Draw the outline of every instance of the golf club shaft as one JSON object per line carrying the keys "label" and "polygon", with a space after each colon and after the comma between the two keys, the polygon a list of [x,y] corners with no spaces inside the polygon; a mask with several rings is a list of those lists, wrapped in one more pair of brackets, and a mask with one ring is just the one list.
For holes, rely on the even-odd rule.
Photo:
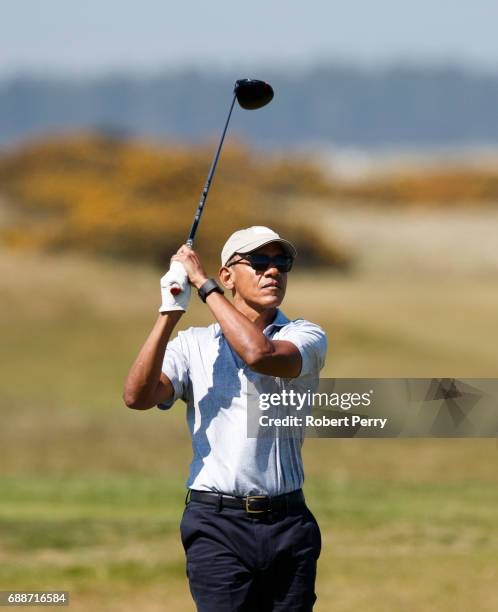
{"label": "golf club shaft", "polygon": [[[235,93],[234,93],[227,119],[225,124],[219,144],[209,171],[207,179],[203,189],[202,193],[193,223],[188,237],[186,242],[187,246],[192,247],[195,236],[207,197],[217,164],[228,126],[236,99]],[[170,291],[172,295],[177,295],[182,292],[179,285],[175,283],[171,287]]]}
{"label": "golf club shaft", "polygon": [[192,247],[195,236],[208,194],[217,164],[228,126],[236,99],[235,92],[233,98],[229,112],[218,147],[213,160],[199,203],[195,217],[188,238],[186,242],[187,246]]}

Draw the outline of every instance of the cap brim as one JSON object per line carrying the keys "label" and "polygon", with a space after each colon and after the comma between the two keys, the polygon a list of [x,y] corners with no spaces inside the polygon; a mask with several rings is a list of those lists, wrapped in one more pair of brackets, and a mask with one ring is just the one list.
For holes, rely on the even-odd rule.
{"label": "cap brim", "polygon": [[286,240],[281,238],[273,238],[266,240],[256,240],[249,243],[238,249],[232,253],[227,258],[223,265],[225,265],[235,253],[239,253],[243,254],[250,253],[260,248],[269,244],[276,243],[280,244],[284,249],[287,255],[289,255],[294,259],[297,255],[297,251],[293,244]]}

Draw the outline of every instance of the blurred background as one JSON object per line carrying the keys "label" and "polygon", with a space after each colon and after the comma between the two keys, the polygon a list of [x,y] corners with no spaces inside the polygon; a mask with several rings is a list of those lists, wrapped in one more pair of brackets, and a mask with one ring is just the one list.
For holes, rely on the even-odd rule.
{"label": "blurred background", "polygon": [[[452,2],[296,2],[189,4],[174,5],[156,0],[71,3],[12,0],[2,2],[0,72],[0,290],[1,294],[0,589],[70,590],[73,610],[192,610],[178,530],[191,451],[182,403],[169,413],[129,411],[120,399],[125,375],[155,319],[159,301],[159,282],[171,255],[186,238],[231,99],[234,80],[245,77],[268,79],[276,91],[272,105],[253,113],[236,108],[195,245],[212,276],[217,272],[219,248],[234,228],[267,224],[296,242],[301,258],[291,274],[284,312],[322,324],[329,338],[325,377],[497,377],[498,234],[498,7],[490,0]],[[322,527],[323,547],[318,576],[318,612],[498,609],[497,440],[342,440],[310,439],[305,442],[306,496]],[[180,327],[211,323],[209,312],[195,298]]]}

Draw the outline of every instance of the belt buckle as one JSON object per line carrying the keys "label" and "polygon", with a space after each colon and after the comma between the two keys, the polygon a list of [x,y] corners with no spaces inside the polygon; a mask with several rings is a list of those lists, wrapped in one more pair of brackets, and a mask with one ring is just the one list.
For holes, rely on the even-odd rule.
{"label": "belt buckle", "polygon": [[267,512],[267,509],[261,510],[254,510],[250,508],[250,501],[252,500],[263,499],[268,499],[268,496],[264,495],[254,495],[252,496],[247,496],[245,499],[246,503],[245,505],[245,509],[248,514],[258,514]]}

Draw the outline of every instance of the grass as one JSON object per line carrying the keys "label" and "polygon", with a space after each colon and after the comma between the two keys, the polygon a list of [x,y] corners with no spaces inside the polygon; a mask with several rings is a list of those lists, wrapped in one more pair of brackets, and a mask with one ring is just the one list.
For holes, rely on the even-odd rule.
{"label": "grass", "polygon": [[[148,268],[68,257],[4,256],[0,259],[1,408],[0,589],[69,589],[74,610],[192,610],[178,530],[190,453],[183,408],[179,403],[170,413],[129,411],[121,401],[121,387],[126,371],[153,321],[158,300],[158,273]],[[323,546],[318,579],[318,611],[365,609],[376,611],[462,610],[497,610],[498,504],[498,446],[495,440],[344,440],[308,439],[305,444],[306,496],[322,527]],[[326,372],[330,376],[431,376],[496,377],[498,287],[476,275],[458,277],[385,275],[329,276],[325,271],[312,277],[292,276],[285,311],[290,316],[303,315],[326,328],[330,344]],[[193,298],[192,308],[181,325],[202,325],[211,321],[205,308]]]}
{"label": "grass", "polygon": [[[496,520],[497,489],[485,483],[462,483],[444,486],[439,483],[413,484],[363,480],[346,483],[331,479],[314,477],[307,485],[308,498],[321,523],[323,538],[318,587],[321,596],[318,610],[328,610],[330,600],[341,610],[350,610],[372,599],[369,609],[393,609],[396,601],[401,609],[421,610],[432,600],[431,609],[467,609],[477,589],[484,595],[479,610],[491,610],[496,603],[494,586],[498,548],[498,526]],[[83,609],[89,601],[99,609],[129,609],[129,597],[143,597],[147,609],[155,609],[166,594],[176,593],[179,610],[192,610],[186,591],[183,556],[177,533],[182,506],[183,490],[181,483],[161,476],[97,477],[37,477],[17,475],[0,479],[4,495],[0,520],[0,538],[2,542],[0,581],[4,588],[58,588],[70,591],[76,607]],[[462,580],[462,575],[473,582],[472,590]]]}

